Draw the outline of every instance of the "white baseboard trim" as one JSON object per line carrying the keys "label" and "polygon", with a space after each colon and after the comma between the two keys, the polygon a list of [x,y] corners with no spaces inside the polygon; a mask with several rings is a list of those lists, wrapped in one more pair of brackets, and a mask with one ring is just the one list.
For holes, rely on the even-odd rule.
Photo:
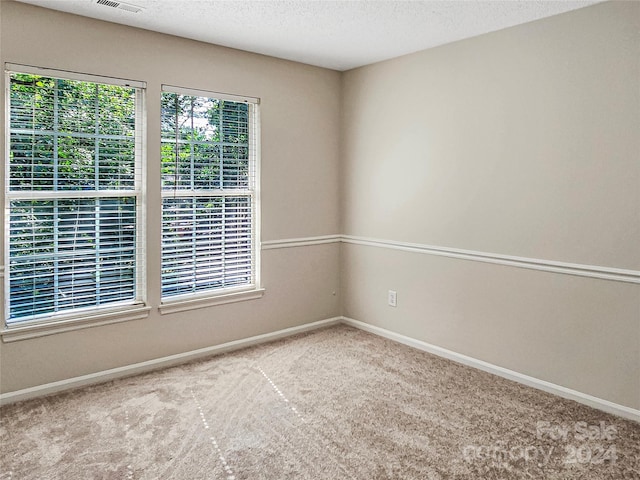
{"label": "white baseboard trim", "polygon": [[523,374],[397,333],[347,317],[331,318],[226,343],[116,368],[32,387],[0,395],[0,406],[78,388],[181,364],[190,361],[276,340],[304,332],[342,323],[397,342],[525,385],[565,398],[576,401],[596,409],[640,423],[640,410],[634,409]]}
{"label": "white baseboard trim", "polygon": [[625,418],[640,423],[640,410],[635,409],[621,405],[587,394],[526,375],[440,347],[372,325],[346,317],[342,317],[342,323],[423,351],[502,377],[543,391],[584,404],[593,408]]}
{"label": "white baseboard trim", "polygon": [[293,335],[340,323],[343,317],[335,317],[260,335],[259,335],[214,346],[168,356],[143,362],[49,383],[3,394],[0,394],[0,405],[36,398],[68,390],[105,382],[116,379],[130,376],[181,364],[189,361],[224,353],[259,344],[273,341]]}

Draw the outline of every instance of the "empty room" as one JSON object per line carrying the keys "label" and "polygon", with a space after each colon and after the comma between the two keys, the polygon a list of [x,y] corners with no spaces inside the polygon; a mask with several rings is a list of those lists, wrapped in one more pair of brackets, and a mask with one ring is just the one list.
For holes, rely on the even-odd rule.
{"label": "empty room", "polygon": [[0,0],[2,200],[0,366],[0,480],[130,479],[421,479],[640,479],[640,2],[581,0],[376,1],[274,0]]}

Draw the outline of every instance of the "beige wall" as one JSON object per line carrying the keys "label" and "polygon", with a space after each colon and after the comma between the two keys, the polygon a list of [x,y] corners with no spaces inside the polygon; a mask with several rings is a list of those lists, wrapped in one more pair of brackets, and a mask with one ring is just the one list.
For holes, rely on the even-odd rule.
{"label": "beige wall", "polygon": [[[347,72],[343,77],[342,230],[344,234],[564,262],[639,270],[640,262],[640,2],[606,3]],[[635,284],[593,279],[358,245],[345,245],[342,252],[344,315],[551,382],[634,408],[640,408],[640,288]],[[398,291],[398,308],[387,307],[387,289]]]}
{"label": "beige wall", "polygon": [[339,244],[263,251],[262,283],[267,292],[262,299],[162,316],[155,309],[159,302],[160,199],[159,194],[159,103],[161,84],[171,85],[260,97],[262,128],[262,240],[336,234],[339,228],[337,195],[339,158],[338,136],[340,76],[337,72],[56,12],[16,3],[1,1],[1,61],[147,81],[148,131],[148,259],[149,304],[154,308],[148,319],[92,328],[0,345],[1,391],[6,392],[256,335],[339,315],[339,296],[332,293],[339,288]]}

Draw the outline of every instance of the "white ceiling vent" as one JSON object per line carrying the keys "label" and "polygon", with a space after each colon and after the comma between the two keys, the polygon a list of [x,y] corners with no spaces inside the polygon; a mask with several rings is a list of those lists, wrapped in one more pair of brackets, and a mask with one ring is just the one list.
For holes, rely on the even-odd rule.
{"label": "white ceiling vent", "polygon": [[110,0],[94,0],[97,4],[126,11],[133,13],[137,13],[141,12],[144,8],[127,3]]}

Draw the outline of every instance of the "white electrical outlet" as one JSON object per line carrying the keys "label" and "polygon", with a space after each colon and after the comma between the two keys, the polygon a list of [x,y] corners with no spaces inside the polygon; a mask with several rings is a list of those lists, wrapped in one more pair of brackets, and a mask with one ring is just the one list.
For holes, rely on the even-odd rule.
{"label": "white electrical outlet", "polygon": [[396,307],[397,305],[397,292],[392,290],[389,290],[388,293],[388,304],[389,306]]}

